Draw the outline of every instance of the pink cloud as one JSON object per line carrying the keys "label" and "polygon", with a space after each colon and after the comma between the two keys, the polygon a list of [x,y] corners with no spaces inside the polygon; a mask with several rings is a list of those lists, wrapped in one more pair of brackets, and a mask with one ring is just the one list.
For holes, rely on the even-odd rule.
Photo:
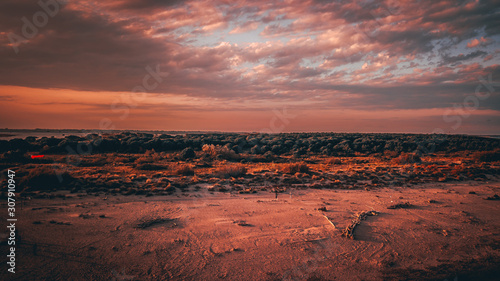
{"label": "pink cloud", "polygon": [[473,48],[479,46],[480,44],[488,42],[488,40],[483,37],[482,37],[478,40],[479,39],[474,39],[468,43],[467,42],[467,47],[469,48]]}
{"label": "pink cloud", "polygon": [[257,29],[260,23],[255,21],[253,22],[248,22],[240,26],[235,27],[234,29],[229,32],[229,34],[233,34],[242,33],[250,31]]}

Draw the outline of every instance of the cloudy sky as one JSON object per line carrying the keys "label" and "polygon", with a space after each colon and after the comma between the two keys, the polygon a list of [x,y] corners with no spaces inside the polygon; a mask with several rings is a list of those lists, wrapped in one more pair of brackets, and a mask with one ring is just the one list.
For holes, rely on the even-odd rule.
{"label": "cloudy sky", "polygon": [[325,1],[321,0],[249,1],[216,0],[190,1],[171,1],[149,0],[68,1],[42,0],[43,6],[33,0],[2,0],[0,7],[0,128],[53,128],[195,130],[289,132],[293,131],[463,133],[478,134],[500,134],[500,1],[426,1]]}

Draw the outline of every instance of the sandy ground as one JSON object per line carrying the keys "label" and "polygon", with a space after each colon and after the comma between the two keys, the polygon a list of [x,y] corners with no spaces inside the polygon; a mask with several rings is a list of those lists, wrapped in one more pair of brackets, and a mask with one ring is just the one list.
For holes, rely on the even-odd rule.
{"label": "sandy ground", "polygon": [[[1,255],[0,280],[291,280],[493,280],[500,267],[500,201],[483,199],[500,193],[500,183],[474,183],[432,184],[409,188],[387,188],[370,190],[294,190],[281,193],[276,200],[275,193],[237,194],[197,191],[181,192],[168,196],[74,196],[64,199],[34,199],[17,208],[20,243],[16,249],[16,274],[7,273],[6,254]],[[354,241],[339,234],[352,220],[354,214],[370,210],[381,212],[378,216],[370,216],[356,228]],[[390,204],[409,201],[414,207],[403,209],[386,209]],[[157,224],[136,228],[139,224],[160,218]],[[7,245],[2,245],[2,253],[7,252]],[[326,207],[327,211],[318,211],[318,207]],[[0,219],[6,221],[5,210]]]}

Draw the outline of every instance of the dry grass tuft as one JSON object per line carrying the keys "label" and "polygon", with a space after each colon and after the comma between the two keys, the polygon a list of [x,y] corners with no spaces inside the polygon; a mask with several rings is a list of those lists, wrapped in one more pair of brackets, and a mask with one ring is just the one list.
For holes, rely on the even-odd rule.
{"label": "dry grass tuft", "polygon": [[235,165],[230,165],[219,167],[215,172],[216,175],[223,178],[238,177],[244,176],[247,172],[245,165],[241,164],[233,164]]}
{"label": "dry grass tuft", "polygon": [[178,175],[189,176],[194,175],[195,173],[192,165],[184,164],[180,164],[182,165],[179,165],[172,170],[174,170],[174,174]]}
{"label": "dry grass tuft", "polygon": [[310,171],[310,169],[308,165],[303,162],[299,162],[301,163],[295,163],[285,164],[282,168],[282,172],[289,174],[302,173],[309,173]]}
{"label": "dry grass tuft", "polygon": [[402,153],[402,154],[392,160],[393,163],[398,164],[407,164],[420,163],[422,162],[421,158],[417,154],[411,153]]}
{"label": "dry grass tuft", "polygon": [[326,162],[326,164],[331,165],[338,165],[342,164],[342,163],[341,159],[334,157],[333,158],[329,158]]}
{"label": "dry grass tuft", "polygon": [[21,179],[21,184],[28,187],[32,190],[52,190],[67,187],[69,183],[72,183],[75,179],[66,172],[67,171],[57,169],[53,166],[49,165],[40,165],[35,168],[30,170],[28,174]]}
{"label": "dry grass tuft", "polygon": [[108,164],[108,158],[102,155],[97,155],[99,156],[92,156],[82,157],[82,161],[79,165],[83,167],[102,167]]}

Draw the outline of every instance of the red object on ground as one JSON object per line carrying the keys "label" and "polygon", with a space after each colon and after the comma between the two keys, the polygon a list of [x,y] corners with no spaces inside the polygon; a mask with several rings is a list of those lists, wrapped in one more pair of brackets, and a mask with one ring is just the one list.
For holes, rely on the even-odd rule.
{"label": "red object on ground", "polygon": [[31,155],[31,156],[32,159],[37,158],[41,158],[45,156],[43,155]]}

